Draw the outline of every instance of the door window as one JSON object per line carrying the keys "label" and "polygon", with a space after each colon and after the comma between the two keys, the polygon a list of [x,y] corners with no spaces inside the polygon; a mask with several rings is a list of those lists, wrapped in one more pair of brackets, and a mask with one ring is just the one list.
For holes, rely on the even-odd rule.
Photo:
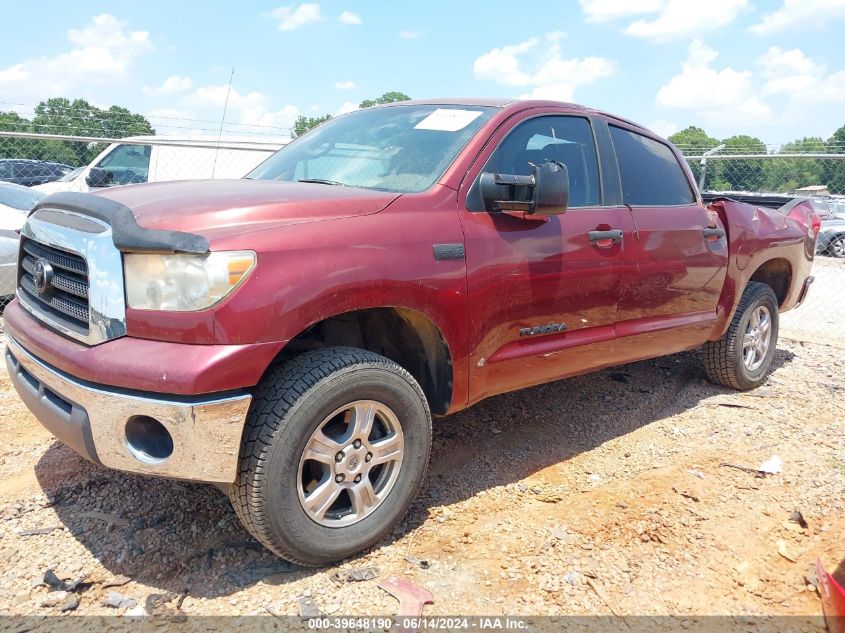
{"label": "door window", "polygon": [[495,151],[485,166],[484,172],[521,175],[531,175],[533,165],[539,165],[551,159],[565,164],[568,170],[570,187],[569,207],[594,206],[600,204],[600,185],[597,156],[591,125],[586,118],[567,116],[542,116],[525,121],[512,130]]}
{"label": "door window", "polygon": [[620,174],[624,203],[633,206],[671,206],[692,204],[695,199],[687,177],[672,150],[666,145],[648,137],[611,125],[609,128]]}
{"label": "door window", "polygon": [[120,145],[102,159],[94,166],[112,173],[112,177],[109,184],[116,185],[147,182],[151,150],[151,145]]}

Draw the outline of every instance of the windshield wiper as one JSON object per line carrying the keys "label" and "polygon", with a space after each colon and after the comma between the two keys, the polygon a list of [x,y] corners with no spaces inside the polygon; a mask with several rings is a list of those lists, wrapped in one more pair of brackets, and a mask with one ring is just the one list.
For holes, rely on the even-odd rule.
{"label": "windshield wiper", "polygon": [[331,185],[347,187],[361,188],[354,185],[349,184],[331,180],[323,179],[301,179],[296,182],[307,183],[311,183]]}

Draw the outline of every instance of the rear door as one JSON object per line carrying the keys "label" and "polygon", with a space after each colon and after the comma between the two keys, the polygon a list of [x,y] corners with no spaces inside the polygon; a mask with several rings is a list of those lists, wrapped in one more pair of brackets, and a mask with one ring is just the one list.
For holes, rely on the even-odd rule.
{"label": "rear door", "polygon": [[[624,267],[624,244],[621,238],[631,221],[625,207],[607,207],[600,177],[600,162],[590,117],[546,113],[504,126],[497,132],[461,186],[461,218],[465,236],[468,283],[470,346],[470,402],[493,394],[578,373],[606,363],[611,347]],[[539,164],[552,159],[567,165],[570,181],[569,208],[564,215],[524,216],[519,213],[487,213],[477,195],[477,180],[483,172],[529,175],[533,164]],[[609,239],[604,232],[616,230],[620,239]]]}
{"label": "rear door", "polygon": [[717,214],[707,209],[700,201],[679,156],[669,145],[626,126],[610,124],[608,128],[616,159],[622,192],[622,202],[629,208],[634,223],[626,237],[626,257],[630,262],[618,308],[617,336],[621,336],[699,323],[703,333],[708,331],[708,322],[715,318],[717,305],[725,278],[728,252],[725,230]]}

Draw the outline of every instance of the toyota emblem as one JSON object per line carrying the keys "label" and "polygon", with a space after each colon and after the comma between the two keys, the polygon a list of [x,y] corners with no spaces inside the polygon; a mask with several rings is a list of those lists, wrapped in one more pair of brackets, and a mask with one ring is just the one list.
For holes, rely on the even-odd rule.
{"label": "toyota emblem", "polygon": [[35,263],[34,276],[34,282],[37,290],[41,293],[46,292],[49,287],[50,287],[53,275],[53,270],[49,262],[44,259],[38,258]]}

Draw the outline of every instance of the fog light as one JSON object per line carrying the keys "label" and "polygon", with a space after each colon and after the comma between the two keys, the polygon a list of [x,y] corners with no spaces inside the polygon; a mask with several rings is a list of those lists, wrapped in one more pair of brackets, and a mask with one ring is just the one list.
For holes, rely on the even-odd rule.
{"label": "fog light", "polygon": [[163,462],[172,454],[174,446],[172,437],[165,427],[157,420],[148,416],[132,416],[125,425],[125,432],[127,448],[134,457],[147,464],[155,464]]}

